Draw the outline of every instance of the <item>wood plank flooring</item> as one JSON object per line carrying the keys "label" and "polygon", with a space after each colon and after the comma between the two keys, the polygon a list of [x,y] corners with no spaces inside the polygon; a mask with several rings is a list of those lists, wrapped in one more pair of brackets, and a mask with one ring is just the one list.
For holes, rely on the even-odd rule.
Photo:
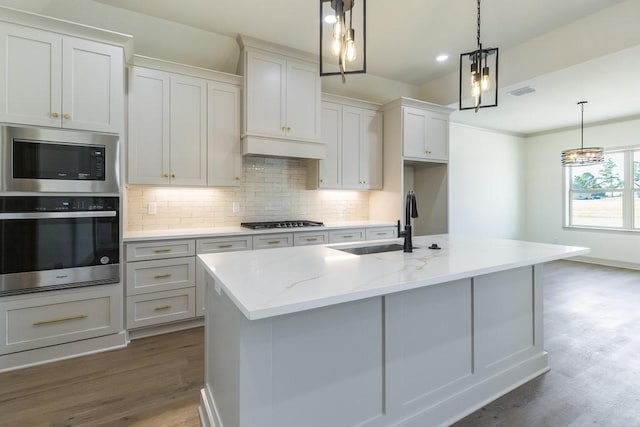
{"label": "wood plank flooring", "polygon": [[[551,371],[504,396],[456,423],[455,427],[576,427],[589,426],[640,427],[640,272],[564,261],[545,265],[545,348],[549,352]],[[203,328],[190,330],[132,341],[128,348],[11,372],[0,374],[0,427],[46,426],[199,426],[197,407],[203,382]]]}
{"label": "wood plank flooring", "polygon": [[51,426],[200,426],[197,409],[199,402],[199,391],[203,386],[203,327],[137,340],[124,349],[101,353],[0,374],[0,427]]}

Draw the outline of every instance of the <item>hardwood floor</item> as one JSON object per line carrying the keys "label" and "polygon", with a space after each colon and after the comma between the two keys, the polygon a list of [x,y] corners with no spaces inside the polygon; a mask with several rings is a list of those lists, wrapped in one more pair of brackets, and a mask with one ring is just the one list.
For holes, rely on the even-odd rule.
{"label": "hardwood floor", "polygon": [[548,352],[551,371],[527,383],[456,423],[455,427],[576,427],[591,426],[640,427],[640,271],[611,268],[567,261],[545,264],[544,309],[545,347]]}
{"label": "hardwood floor", "polygon": [[[545,348],[549,352],[551,371],[511,392],[455,424],[456,427],[580,427],[589,425],[631,427],[640,425],[640,272],[562,261],[545,265]],[[199,391],[203,385],[203,330],[199,328],[133,341],[128,348],[11,372],[0,374],[0,426],[198,426]]]}
{"label": "hardwood floor", "polygon": [[199,391],[203,386],[203,328],[189,330],[133,341],[127,348],[0,374],[0,427],[46,426],[200,426],[197,409],[199,402]]}

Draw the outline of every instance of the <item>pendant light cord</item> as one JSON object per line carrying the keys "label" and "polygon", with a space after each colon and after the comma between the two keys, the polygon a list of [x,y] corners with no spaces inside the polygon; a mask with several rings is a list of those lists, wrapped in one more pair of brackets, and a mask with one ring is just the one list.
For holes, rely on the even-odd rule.
{"label": "pendant light cord", "polygon": [[584,147],[584,105],[589,101],[581,101],[577,104],[581,106],[581,148],[583,151]]}
{"label": "pendant light cord", "polygon": [[480,28],[481,24],[480,11],[480,0],[477,0],[477,44],[479,48],[481,45],[480,38]]}

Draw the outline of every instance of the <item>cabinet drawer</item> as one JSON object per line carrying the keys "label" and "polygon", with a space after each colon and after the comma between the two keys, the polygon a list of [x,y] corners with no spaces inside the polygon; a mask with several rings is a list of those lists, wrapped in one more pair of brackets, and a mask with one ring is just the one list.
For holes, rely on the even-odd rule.
{"label": "cabinet drawer", "polygon": [[345,230],[337,230],[329,232],[329,243],[336,243],[356,241],[361,241],[365,240],[365,229],[347,229]]}
{"label": "cabinet drawer", "polygon": [[238,237],[226,237],[203,239],[198,239],[196,243],[196,248],[197,254],[211,253],[232,251],[249,250],[253,249],[253,241],[251,236],[240,236]]}
{"label": "cabinet drawer", "polygon": [[126,281],[127,295],[132,295],[153,292],[177,289],[195,286],[195,257],[184,257],[166,260],[156,260],[135,262],[127,263]]}
{"label": "cabinet drawer", "polygon": [[131,243],[126,244],[126,261],[142,261],[156,259],[162,259],[180,257],[191,256],[195,256],[195,240],[172,240],[166,241]]}
{"label": "cabinet drawer", "polygon": [[387,227],[383,228],[370,228],[366,229],[366,240],[371,240],[388,239],[397,238],[397,227]]}
{"label": "cabinet drawer", "polygon": [[0,335],[3,339],[0,343],[0,354],[5,354],[101,336],[119,332],[121,324],[119,303],[121,290],[120,286],[100,285],[96,290],[68,291],[52,291],[56,294],[16,300],[0,305]]}
{"label": "cabinet drawer", "polygon": [[288,247],[293,246],[293,233],[280,233],[276,234],[269,234],[257,235],[253,236],[253,249],[261,249],[283,247]]}
{"label": "cabinet drawer", "polygon": [[327,244],[329,241],[328,232],[319,232],[312,231],[308,232],[298,232],[294,233],[294,246],[314,245],[319,244]]}
{"label": "cabinet drawer", "polygon": [[182,289],[131,296],[127,298],[127,329],[135,328],[194,318],[195,314],[195,288]]}

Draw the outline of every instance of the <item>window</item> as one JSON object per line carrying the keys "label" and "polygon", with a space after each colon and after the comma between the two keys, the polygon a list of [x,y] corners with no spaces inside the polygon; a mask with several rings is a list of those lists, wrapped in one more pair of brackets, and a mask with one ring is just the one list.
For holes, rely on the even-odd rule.
{"label": "window", "polygon": [[565,168],[565,188],[567,193],[565,208],[565,226],[630,230],[640,230],[640,149],[629,149],[609,152],[605,153],[605,162],[597,165],[571,167]]}

